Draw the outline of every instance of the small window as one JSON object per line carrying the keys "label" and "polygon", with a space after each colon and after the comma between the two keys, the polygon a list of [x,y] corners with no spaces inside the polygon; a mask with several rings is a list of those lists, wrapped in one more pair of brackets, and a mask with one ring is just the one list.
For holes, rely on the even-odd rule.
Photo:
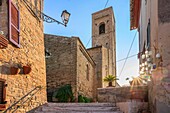
{"label": "small window", "polygon": [[99,34],[101,34],[105,33],[105,24],[103,22],[101,25],[100,23],[99,30]]}
{"label": "small window", "polygon": [[37,0],[34,0],[34,5],[36,9],[37,7]]}
{"label": "small window", "polygon": [[87,63],[86,67],[87,71],[86,69],[86,79],[89,80],[89,73],[90,69],[89,71],[89,65]]}
{"label": "small window", "polygon": [[149,20],[147,28],[147,49],[150,50],[150,42],[151,38],[150,33],[150,20]]}
{"label": "small window", "polygon": [[38,13],[38,5],[37,0],[34,0],[35,12],[37,16]]}
{"label": "small window", "polygon": [[46,48],[45,53],[45,57],[47,58],[51,57],[51,54]]}

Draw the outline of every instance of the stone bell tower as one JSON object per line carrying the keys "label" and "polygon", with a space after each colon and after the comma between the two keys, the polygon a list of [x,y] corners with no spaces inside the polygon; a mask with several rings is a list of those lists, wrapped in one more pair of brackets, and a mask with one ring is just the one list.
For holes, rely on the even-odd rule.
{"label": "stone bell tower", "polygon": [[113,11],[112,7],[110,7],[105,9],[92,14],[92,46],[94,47],[103,45],[101,46],[103,46],[107,48],[113,50],[111,51],[115,51],[115,45],[116,47],[115,42],[115,20]]}
{"label": "stone bell tower", "polygon": [[[112,7],[110,7],[99,11],[92,14],[92,48],[95,48],[100,47],[105,48],[106,51],[103,51],[102,53],[102,76],[105,76],[109,74],[116,75],[116,47],[115,24],[115,20],[113,11]],[[106,70],[106,72],[103,71],[104,70]],[[103,69],[104,68],[106,69]]]}

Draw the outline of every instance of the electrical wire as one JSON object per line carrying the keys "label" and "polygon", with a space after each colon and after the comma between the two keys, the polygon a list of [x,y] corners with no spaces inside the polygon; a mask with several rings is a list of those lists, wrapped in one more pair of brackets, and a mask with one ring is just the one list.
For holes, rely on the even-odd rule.
{"label": "electrical wire", "polygon": [[135,38],[137,34],[137,30],[135,34],[132,42],[129,50],[126,58],[125,57],[125,61],[122,68],[120,73],[118,77],[120,77],[123,71],[128,58],[133,45]]}
{"label": "electrical wire", "polygon": [[[105,9],[107,5],[109,1],[109,0],[107,0],[104,7]],[[86,45],[86,48],[90,42],[90,41],[92,38],[92,37],[88,40],[88,43]],[[97,43],[97,42],[96,41],[96,43]],[[96,44],[95,43],[95,45],[96,45]]]}
{"label": "electrical wire", "polygon": [[105,9],[107,5],[109,1],[109,0],[107,0],[105,5],[104,7]]}
{"label": "electrical wire", "polygon": [[86,49],[88,45],[89,44],[91,39],[93,38],[91,37],[88,41],[86,45]]}
{"label": "electrical wire", "polygon": [[115,62],[119,62],[133,57],[137,56],[139,54],[135,54],[128,57],[129,58],[124,58],[117,61]]}

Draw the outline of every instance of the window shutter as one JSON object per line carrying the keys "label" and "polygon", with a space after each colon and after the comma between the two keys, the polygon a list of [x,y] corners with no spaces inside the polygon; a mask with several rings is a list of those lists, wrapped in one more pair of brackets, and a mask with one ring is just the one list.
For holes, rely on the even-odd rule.
{"label": "window shutter", "polygon": [[5,103],[6,99],[6,85],[4,81],[3,88],[3,103]]}
{"label": "window shutter", "polygon": [[4,79],[0,79],[0,104],[5,104],[6,98],[6,81]]}
{"label": "window shutter", "polygon": [[9,39],[12,43],[18,47],[20,47],[20,20],[19,22],[20,18],[19,9],[13,4],[11,0],[9,0]]}
{"label": "window shutter", "polygon": [[2,0],[0,0],[0,7],[2,4]]}

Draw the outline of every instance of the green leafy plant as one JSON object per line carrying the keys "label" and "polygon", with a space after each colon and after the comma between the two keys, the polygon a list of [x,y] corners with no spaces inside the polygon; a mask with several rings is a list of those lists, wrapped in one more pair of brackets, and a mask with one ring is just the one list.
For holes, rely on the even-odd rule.
{"label": "green leafy plant", "polygon": [[117,76],[111,75],[107,75],[106,77],[105,75],[104,81],[107,82],[112,82],[116,80],[117,80],[119,79],[115,77]]}
{"label": "green leafy plant", "polygon": [[69,84],[64,86],[61,87],[61,89],[60,87],[56,93],[55,98],[59,99],[58,100],[58,102],[70,102],[74,101],[74,98],[71,85]]}
{"label": "green leafy plant", "polygon": [[82,95],[79,95],[78,98],[78,102],[83,103],[85,103],[85,101]]}
{"label": "green leafy plant", "polygon": [[110,84],[107,86],[112,86],[112,82],[116,80],[120,80],[117,78],[115,77],[117,76],[111,75],[107,75],[106,77],[105,75],[104,82],[108,82]]}
{"label": "green leafy plant", "polygon": [[79,95],[78,98],[78,102],[83,103],[88,103],[92,102],[92,99],[81,95]]}

